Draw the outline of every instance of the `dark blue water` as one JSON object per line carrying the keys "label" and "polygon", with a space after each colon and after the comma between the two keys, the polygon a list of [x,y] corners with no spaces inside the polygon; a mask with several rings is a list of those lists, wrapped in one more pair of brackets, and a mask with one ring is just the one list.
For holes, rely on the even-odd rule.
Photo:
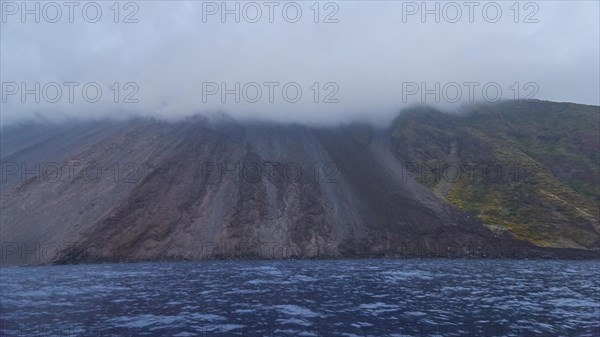
{"label": "dark blue water", "polygon": [[1,268],[1,317],[3,334],[21,336],[320,336],[600,336],[600,261],[510,261],[464,260],[330,260],[326,261],[219,261],[164,263],[151,263]]}

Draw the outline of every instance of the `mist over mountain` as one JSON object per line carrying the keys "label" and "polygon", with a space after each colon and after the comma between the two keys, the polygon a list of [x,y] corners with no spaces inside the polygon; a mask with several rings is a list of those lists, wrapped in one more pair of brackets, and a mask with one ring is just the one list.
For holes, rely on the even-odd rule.
{"label": "mist over mountain", "polygon": [[2,152],[1,229],[4,264],[69,263],[73,262],[171,259],[407,256],[456,257],[592,257],[598,255],[600,229],[598,224],[600,111],[598,106],[535,101],[526,103],[506,102],[486,105],[458,114],[444,113],[430,107],[416,107],[402,112],[386,128],[360,122],[336,127],[313,127],[296,124],[265,123],[198,117],[176,122],[136,118],[125,121],[83,122],[15,125],[1,129]]}
{"label": "mist over mountain", "polygon": [[92,3],[76,7],[70,17],[68,4],[56,3],[62,15],[55,23],[52,15],[57,9],[51,4],[38,3],[40,15],[24,14],[27,6],[31,11],[36,4],[4,3],[1,46],[2,82],[2,125],[30,120],[47,121],[118,119],[148,116],[177,122],[198,114],[210,115],[224,111],[238,119],[253,119],[318,126],[367,121],[387,126],[401,107],[424,103],[448,110],[461,110],[460,105],[511,100],[537,99],[599,105],[600,51],[594,43],[600,39],[597,1],[550,1],[513,3],[427,2],[391,1],[374,3],[357,1],[315,3],[307,2],[276,2],[271,12],[267,2],[145,1],[124,3],[116,8],[109,2]]}

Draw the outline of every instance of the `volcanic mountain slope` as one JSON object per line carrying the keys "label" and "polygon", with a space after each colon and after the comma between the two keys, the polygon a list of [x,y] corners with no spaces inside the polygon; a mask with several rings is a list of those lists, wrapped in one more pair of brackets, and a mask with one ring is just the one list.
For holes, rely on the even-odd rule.
{"label": "volcanic mountain slope", "polygon": [[[439,155],[444,159],[464,158],[467,148],[481,144],[465,142],[457,130],[474,128],[457,116],[444,115],[438,112],[417,110],[401,115],[390,128],[380,129],[363,124],[335,128],[215,121],[196,118],[176,123],[139,119],[124,122],[78,123],[56,127],[33,125],[4,128],[2,132],[2,155],[1,226],[2,264],[22,264],[159,259],[196,259],[222,257],[259,257],[263,258],[416,255],[446,256],[493,250],[492,254],[510,255],[515,252],[506,248],[519,246],[530,255],[560,256],[568,253],[585,256],[598,242],[597,214],[593,211],[594,193],[577,192],[567,184],[559,185],[571,194],[554,194],[572,204],[584,213],[573,212],[568,206],[555,210],[561,217],[561,230],[547,234],[562,244],[554,247],[581,249],[576,251],[537,248],[528,242],[538,242],[502,221],[504,214],[495,212],[497,221],[487,221],[484,205],[487,199],[476,199],[483,204],[481,213],[472,212],[474,196],[463,197],[469,190],[468,184],[453,181],[433,184],[421,180],[409,164]],[[533,207],[555,207],[544,200],[532,199]],[[450,118],[452,123],[429,125],[439,118]],[[536,227],[526,223],[521,225],[533,232]],[[589,169],[598,167],[591,157]],[[497,192],[505,196],[513,190],[509,189]],[[499,112],[485,112],[495,119]],[[566,234],[573,232],[577,240]]]}
{"label": "volcanic mountain slope", "polygon": [[482,105],[462,115],[449,115],[430,109],[420,109],[402,115],[394,122],[392,133],[393,150],[397,157],[412,163],[415,178],[466,212],[477,217],[494,231],[507,231],[518,238],[541,246],[595,249],[599,247],[600,169],[600,107],[573,104],[533,101],[519,104],[509,103]]}

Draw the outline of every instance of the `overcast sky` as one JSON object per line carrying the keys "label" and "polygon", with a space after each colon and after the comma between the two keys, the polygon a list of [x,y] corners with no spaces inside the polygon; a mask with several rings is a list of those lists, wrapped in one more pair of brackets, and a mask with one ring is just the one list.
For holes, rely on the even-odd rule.
{"label": "overcast sky", "polygon": [[[528,98],[599,105],[600,30],[598,1],[569,1],[505,2],[477,2],[474,8],[457,1],[453,6],[439,1],[439,24],[436,20],[435,2],[429,2],[426,8],[420,8],[421,2],[369,2],[363,1],[320,3],[315,7],[313,2],[227,3],[229,11],[240,5],[238,24],[235,13],[226,15],[223,22],[221,2],[154,1],[121,3],[118,13],[112,2],[97,2],[102,15],[96,15],[96,5],[80,1],[72,9],[58,2],[58,7],[40,5],[38,24],[34,13],[22,16],[24,10],[35,8],[35,2],[27,3],[28,8],[21,8],[21,2],[2,1],[1,34],[2,124],[34,118],[60,120],[73,117],[118,118],[133,115],[147,115],[171,119],[222,111],[236,117],[308,123],[337,123],[360,119],[384,122],[407,104],[423,102],[454,110],[469,101]],[[433,13],[421,16],[423,9],[433,9]],[[39,104],[36,100],[36,83],[39,83]],[[95,92],[99,86],[103,95],[97,98]],[[229,90],[223,100],[221,89]],[[431,92],[423,98],[422,89]],[[23,90],[33,92],[22,96]],[[57,19],[57,7],[62,15]]]}

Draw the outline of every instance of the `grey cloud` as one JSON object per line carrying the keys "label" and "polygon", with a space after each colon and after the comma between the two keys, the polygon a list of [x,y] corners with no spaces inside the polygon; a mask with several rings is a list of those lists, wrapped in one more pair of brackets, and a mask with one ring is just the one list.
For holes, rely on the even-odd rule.
{"label": "grey cloud", "polygon": [[[502,98],[513,99],[511,84],[518,82],[521,96],[528,94],[523,85],[533,81],[539,89],[534,98],[599,105],[599,3],[593,1],[571,2],[533,2],[540,8],[535,17],[539,23],[515,23],[512,2],[498,2],[503,11],[498,23],[488,23],[476,9],[473,23],[468,22],[466,11],[458,23],[450,23],[442,17],[440,23],[435,23],[431,15],[424,24],[418,15],[403,17],[406,2],[335,2],[339,10],[334,17],[339,23],[314,23],[313,2],[301,2],[302,18],[296,23],[287,23],[277,10],[272,24],[265,11],[258,23],[234,22],[230,15],[223,24],[218,15],[210,16],[203,22],[203,2],[165,1],[132,2],[140,8],[135,17],[138,23],[113,23],[112,2],[99,2],[104,14],[97,23],[86,23],[79,14],[74,16],[75,22],[70,24],[65,16],[57,23],[22,21],[18,15],[6,15],[6,1],[2,1],[3,11],[1,54],[3,91],[2,124],[35,118],[58,120],[69,118],[114,118],[137,115],[176,119],[196,114],[210,114],[221,111],[238,118],[263,119],[285,122],[332,124],[363,119],[379,122],[388,121],[403,105],[421,102],[420,94],[402,98],[404,82],[426,83],[429,88],[455,81],[463,88],[462,99],[456,104],[442,98],[437,105],[447,108],[466,103],[467,93],[462,83],[472,82],[487,83],[497,83],[503,91]],[[18,95],[6,95],[6,82],[34,84],[79,82],[73,102],[68,102],[66,88],[58,103],[35,102],[30,94],[24,104]],[[244,84],[255,82],[261,86],[263,96],[257,103],[233,102],[233,95],[227,95],[225,104],[215,94],[203,102],[203,86],[205,82],[226,83],[230,89],[237,82]],[[268,102],[266,82],[279,82],[278,90],[287,82],[297,83],[302,89],[302,98],[297,103],[287,103],[277,89],[273,103]],[[98,103],[88,103],[81,97],[80,88],[87,82],[98,82],[104,94]],[[140,88],[134,96],[138,103],[123,103],[124,96],[136,90],[122,88],[127,82],[133,82]],[[119,103],[113,103],[114,92],[109,88],[115,81],[121,85]],[[319,103],[314,103],[314,91],[310,87],[316,82],[320,84]],[[339,89],[332,98],[340,102],[324,103],[325,96]],[[320,3],[320,22],[330,12]],[[529,13],[521,2],[519,21]],[[128,12],[122,7],[119,20]],[[427,104],[435,103],[429,94]],[[326,89],[322,87],[329,82],[334,82]],[[264,2],[257,2],[265,10]],[[480,8],[489,2],[480,2]]]}

